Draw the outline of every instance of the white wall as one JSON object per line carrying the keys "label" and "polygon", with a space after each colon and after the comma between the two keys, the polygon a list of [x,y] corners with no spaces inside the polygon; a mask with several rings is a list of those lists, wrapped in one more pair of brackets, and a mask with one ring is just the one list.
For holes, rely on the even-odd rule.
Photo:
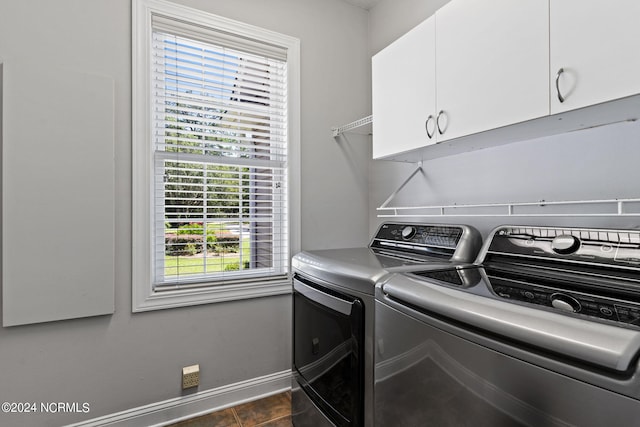
{"label": "white wall", "polygon": [[[50,64],[77,68],[89,73],[106,75],[115,79],[115,226],[115,315],[0,329],[0,395],[3,401],[28,402],[89,402],[91,410],[89,414],[27,415],[0,415],[0,425],[21,426],[62,425],[180,396],[180,368],[198,362],[201,367],[201,391],[290,369],[290,296],[284,296],[131,315],[131,2],[127,0],[1,0],[0,5],[0,60],[23,57],[38,58],[43,68]],[[368,206],[366,145],[356,138],[338,144],[332,139],[330,128],[356,119],[368,113],[368,71],[367,12],[337,0],[238,0],[227,2],[180,0],[184,4],[300,38],[302,58],[302,248],[362,245],[368,240],[367,215]],[[34,265],[37,269],[38,245],[34,235]]]}
{"label": "white wall", "polygon": [[[390,205],[395,206],[415,206],[453,204],[468,204],[595,199],[636,198],[640,196],[637,184],[640,180],[640,169],[636,166],[640,153],[640,125],[636,123],[622,123],[583,131],[529,141],[427,161],[423,165],[424,173],[415,177]],[[384,0],[371,10],[370,33],[372,55],[429,16],[447,1]],[[433,218],[403,219],[450,223],[466,223],[474,225],[486,236],[491,229],[501,224],[527,224],[604,227],[611,228],[637,228],[640,224],[638,218],[628,217],[589,218],[581,217],[558,218],[527,217],[513,218],[498,217],[464,218],[445,217]],[[378,218],[376,209],[410,174],[415,168],[412,164],[372,161],[370,172],[370,233],[383,219]]]}

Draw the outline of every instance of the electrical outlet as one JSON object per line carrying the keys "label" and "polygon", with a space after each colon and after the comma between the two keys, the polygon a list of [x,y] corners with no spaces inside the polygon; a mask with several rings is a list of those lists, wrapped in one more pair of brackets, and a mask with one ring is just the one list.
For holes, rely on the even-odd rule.
{"label": "electrical outlet", "polygon": [[182,389],[186,389],[199,386],[199,364],[185,367],[182,370]]}

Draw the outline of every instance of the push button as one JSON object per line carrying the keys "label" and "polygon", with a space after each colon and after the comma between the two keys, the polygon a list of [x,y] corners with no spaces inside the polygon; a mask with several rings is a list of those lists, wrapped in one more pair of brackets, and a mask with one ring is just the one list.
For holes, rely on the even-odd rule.
{"label": "push button", "polygon": [[613,311],[608,307],[604,306],[600,306],[599,309],[600,313],[605,316],[607,317],[611,317],[613,315]]}

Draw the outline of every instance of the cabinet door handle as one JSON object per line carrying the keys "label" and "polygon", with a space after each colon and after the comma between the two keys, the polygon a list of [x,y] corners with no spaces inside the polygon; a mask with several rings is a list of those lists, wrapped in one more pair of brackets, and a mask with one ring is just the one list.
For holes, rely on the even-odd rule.
{"label": "cabinet door handle", "polygon": [[430,114],[427,118],[426,122],[425,123],[425,127],[428,138],[431,139],[433,138],[435,131],[435,127],[432,133],[429,130],[429,122],[434,119],[434,116]]}
{"label": "cabinet door handle", "polygon": [[437,115],[436,120],[436,126],[439,134],[441,135],[445,132],[444,131],[441,127],[440,122],[441,117],[446,113],[442,110],[440,110]]}
{"label": "cabinet door handle", "polygon": [[559,81],[561,74],[565,73],[563,68],[560,68],[557,73],[555,81],[555,83],[557,94],[558,99],[560,103],[562,103],[566,100],[565,99],[562,95],[559,86]]}

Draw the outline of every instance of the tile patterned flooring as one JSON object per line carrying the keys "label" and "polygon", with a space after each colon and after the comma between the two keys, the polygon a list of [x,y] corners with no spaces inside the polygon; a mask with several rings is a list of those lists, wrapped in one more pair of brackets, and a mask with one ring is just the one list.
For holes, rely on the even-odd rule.
{"label": "tile patterned flooring", "polygon": [[256,401],[250,402],[177,423],[166,427],[291,427],[291,391],[264,398]]}

